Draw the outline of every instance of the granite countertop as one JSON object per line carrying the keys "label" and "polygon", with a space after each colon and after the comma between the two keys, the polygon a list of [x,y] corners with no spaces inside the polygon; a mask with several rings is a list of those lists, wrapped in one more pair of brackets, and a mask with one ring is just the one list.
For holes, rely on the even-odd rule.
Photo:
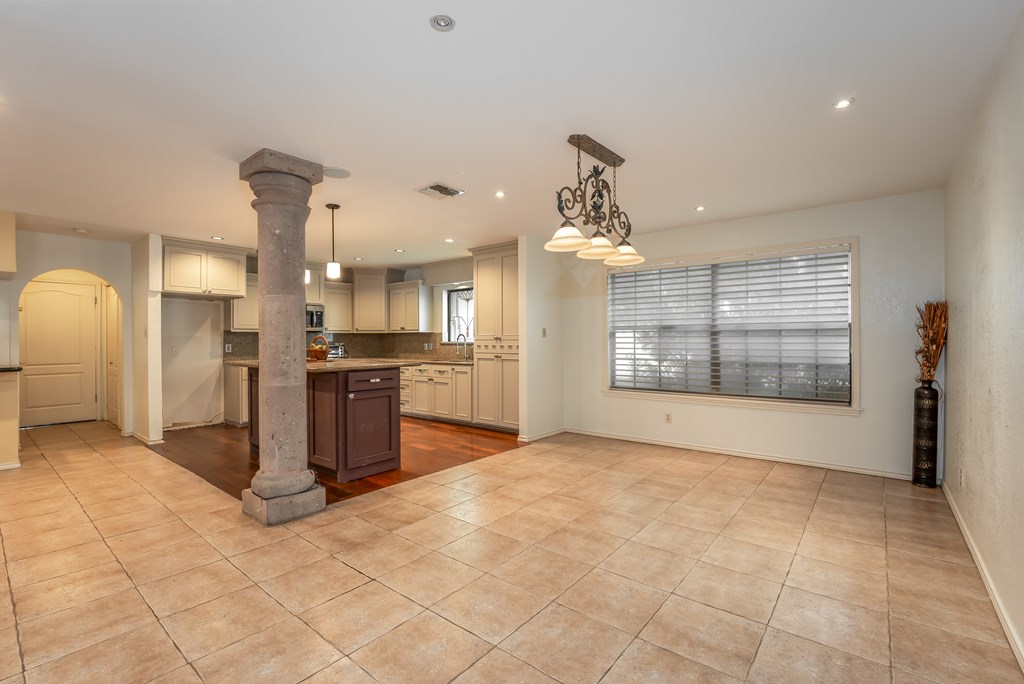
{"label": "granite countertop", "polygon": [[[307,372],[337,372],[353,370],[370,370],[427,364],[450,365],[473,365],[473,359],[467,361],[459,360],[418,359],[402,358],[353,358],[347,357],[340,359],[330,359],[326,361],[307,361]],[[224,359],[224,365],[240,366],[250,368],[258,368],[259,364],[258,359]]]}

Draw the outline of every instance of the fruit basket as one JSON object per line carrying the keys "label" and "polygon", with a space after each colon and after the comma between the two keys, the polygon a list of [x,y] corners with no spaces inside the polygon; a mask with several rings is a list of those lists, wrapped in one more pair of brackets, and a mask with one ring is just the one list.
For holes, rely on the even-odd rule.
{"label": "fruit basket", "polygon": [[[329,348],[327,339],[323,335],[319,335],[311,341],[310,346],[306,348],[307,360],[318,361],[322,361],[326,360],[328,354]],[[318,346],[317,342],[318,340],[322,340],[323,344]]]}

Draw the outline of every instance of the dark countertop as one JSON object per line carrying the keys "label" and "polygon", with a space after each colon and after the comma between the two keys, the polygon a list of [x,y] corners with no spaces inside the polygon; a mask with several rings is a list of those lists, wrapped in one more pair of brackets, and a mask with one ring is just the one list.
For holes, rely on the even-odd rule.
{"label": "dark countertop", "polygon": [[[348,357],[341,359],[330,359],[326,361],[307,361],[307,372],[336,372],[352,370],[369,370],[428,364],[439,365],[457,365],[472,366],[475,361],[428,359],[394,358],[357,358]],[[258,368],[259,364],[257,359],[225,359],[223,364],[253,368]]]}
{"label": "dark countertop", "polygon": [[15,372],[20,372],[23,368],[19,366],[11,366],[9,367],[0,367],[0,373]]}
{"label": "dark countertop", "polygon": [[[405,362],[387,359],[335,359],[324,361],[306,361],[307,373],[324,373],[395,368],[405,366],[420,365],[420,362]],[[259,360],[251,359],[249,360],[225,360],[223,364],[258,369]]]}

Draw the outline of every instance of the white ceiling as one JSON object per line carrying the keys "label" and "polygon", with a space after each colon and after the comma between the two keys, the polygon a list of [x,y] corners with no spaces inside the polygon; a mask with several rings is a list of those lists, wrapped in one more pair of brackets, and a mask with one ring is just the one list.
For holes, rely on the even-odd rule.
{"label": "white ceiling", "polygon": [[[375,0],[174,0],[61,1],[5,0],[0,4],[0,196],[0,209],[18,212],[19,227],[68,234],[73,226],[90,227],[92,238],[124,240],[146,232],[200,239],[222,234],[228,243],[255,247],[255,220],[249,187],[237,179],[238,162],[263,146],[352,171],[349,180],[327,180],[313,190],[307,257],[325,262],[330,255],[330,202],[338,202],[338,248],[342,263],[359,254],[370,264],[412,265],[463,255],[468,247],[502,241],[523,233],[549,235],[558,221],[553,191],[574,181],[575,150],[564,141],[570,133],[587,133],[627,159],[620,171],[620,205],[630,214],[641,254],[643,233],[690,224],[940,187],[1024,5],[1024,0],[631,0],[518,0],[514,2]],[[437,180],[465,188],[465,196],[441,201],[414,192]],[[432,31],[427,19],[438,10],[453,15],[458,23],[451,34]],[[829,104],[850,94],[858,100],[851,110],[836,112]]]}

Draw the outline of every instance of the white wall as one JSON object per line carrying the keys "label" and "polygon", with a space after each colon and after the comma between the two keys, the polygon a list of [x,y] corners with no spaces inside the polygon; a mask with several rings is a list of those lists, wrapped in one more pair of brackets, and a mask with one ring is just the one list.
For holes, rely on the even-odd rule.
{"label": "white wall", "polygon": [[[568,255],[561,257],[571,278],[565,294],[565,416],[567,429],[787,460],[835,466],[858,471],[908,476],[911,470],[912,401],[915,384],[915,304],[943,295],[942,191],[934,191],[810,209],[633,236],[632,242],[646,257],[656,259],[851,237],[859,238],[860,368],[861,415],[848,416],[604,396],[608,380],[606,357],[605,267]],[[666,412],[674,414],[671,425],[663,421]]]}
{"label": "white wall", "polygon": [[561,266],[561,255],[545,251],[543,247],[546,237],[532,236],[520,236],[518,244],[518,273],[519,301],[523,303],[519,312],[520,354],[520,438],[526,442],[561,431],[564,427],[565,392],[561,382],[565,333],[563,326],[563,282],[566,277]]}
{"label": "white wall", "polygon": [[162,303],[162,356],[163,428],[178,427],[219,422],[223,420],[223,304],[218,301],[203,301],[164,297]]}
{"label": "white wall", "polygon": [[[60,269],[74,269],[93,274],[111,285],[121,299],[126,311],[130,308],[132,300],[132,277],[129,257],[130,251],[126,244],[24,231],[16,231],[17,269],[6,295],[6,313],[0,303],[0,316],[7,324],[0,326],[0,333],[6,326],[7,336],[0,340],[0,361],[7,353],[12,364],[19,359],[18,298],[27,283],[44,272]],[[122,421],[126,432],[131,431],[133,422],[133,387],[126,376],[122,381]],[[130,368],[132,361],[132,330],[126,316],[124,328],[124,354],[121,368]],[[0,298],[4,294],[0,287]]]}
{"label": "white wall", "polygon": [[126,318],[132,331],[132,363],[125,367],[131,369],[130,376],[134,399],[131,404],[135,417],[133,435],[147,444],[160,442],[162,438],[161,305],[162,242],[160,236],[148,235],[131,244],[132,303],[126,309]]}
{"label": "white wall", "polygon": [[[1024,24],[1022,20],[946,187],[946,295],[950,305],[947,355],[946,442],[948,479],[944,486],[994,595],[1019,659],[1024,662],[1024,451],[1024,362],[1020,359],[1024,346],[1024,117],[1020,111],[1024,96]],[[965,485],[958,485],[962,469]]]}

